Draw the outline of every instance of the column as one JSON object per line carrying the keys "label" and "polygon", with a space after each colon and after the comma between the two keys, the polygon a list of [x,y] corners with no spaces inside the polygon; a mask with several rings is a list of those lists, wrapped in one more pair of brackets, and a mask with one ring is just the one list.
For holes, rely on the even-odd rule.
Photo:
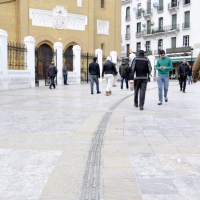
{"label": "column", "polygon": [[[2,78],[0,80],[1,81],[0,84],[1,89],[8,89],[8,63],[7,56],[8,58],[7,51],[7,40],[8,36],[7,32],[1,29],[0,30],[0,72],[2,72]],[[1,74],[0,76],[1,78]]]}
{"label": "column", "polygon": [[102,49],[96,49],[95,51],[95,55],[96,55],[98,59],[97,60],[98,63],[100,68],[100,83],[102,80],[102,75],[103,61],[103,53]]}
{"label": "column", "polygon": [[30,72],[30,84],[32,88],[35,87],[35,38],[30,36],[24,38],[24,44],[26,45],[27,49],[27,68]]}
{"label": "column", "polygon": [[81,83],[81,47],[79,45],[75,45],[74,47],[73,45],[73,54],[75,58],[74,59],[74,70],[76,73],[76,83],[79,84]]}
{"label": "column", "polygon": [[153,80],[154,82],[156,74],[155,71],[155,57],[153,55],[149,55],[151,56],[148,56],[148,58],[150,61],[152,68],[152,70],[151,75],[153,76],[150,76],[152,82]]}
{"label": "column", "polygon": [[60,85],[64,85],[63,74],[62,76],[63,61],[63,44],[59,42],[55,42],[57,43],[54,43],[54,51],[58,50],[57,51],[57,71],[58,69],[57,78],[57,84]]}

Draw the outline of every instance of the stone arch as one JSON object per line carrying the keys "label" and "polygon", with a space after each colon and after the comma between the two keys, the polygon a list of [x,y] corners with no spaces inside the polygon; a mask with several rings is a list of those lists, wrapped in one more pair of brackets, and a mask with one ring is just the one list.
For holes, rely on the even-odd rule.
{"label": "stone arch", "polygon": [[54,38],[48,35],[44,35],[46,36],[42,36],[35,38],[36,42],[36,47],[38,47],[42,45],[43,44],[48,44],[51,48],[52,50],[53,48],[53,46],[55,42],[57,42]]}

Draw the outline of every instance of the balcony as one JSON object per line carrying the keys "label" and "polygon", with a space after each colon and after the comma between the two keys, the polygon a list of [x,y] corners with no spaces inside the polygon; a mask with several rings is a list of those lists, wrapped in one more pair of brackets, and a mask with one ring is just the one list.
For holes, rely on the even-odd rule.
{"label": "balcony", "polygon": [[177,31],[181,30],[180,29],[180,25],[178,24],[174,24],[174,25],[159,27],[160,28],[155,28],[151,30],[149,29],[150,30],[146,30],[142,31],[142,36],[145,37],[156,35],[165,34]]}
{"label": "balcony", "polygon": [[182,28],[185,29],[189,29],[190,27],[190,22],[186,22],[182,24]]}
{"label": "balcony", "polygon": [[143,13],[144,18],[151,18],[152,14],[153,14],[153,10],[151,9],[146,9],[148,10],[144,10]]}
{"label": "balcony", "polygon": [[125,40],[130,40],[130,34],[125,34]]}
{"label": "balcony", "polygon": [[142,36],[142,32],[136,32],[136,38],[140,38]]}
{"label": "balcony", "polygon": [[159,12],[163,12],[164,10],[164,5],[159,5],[157,8],[158,13]]}
{"label": "balcony", "polygon": [[169,54],[176,53],[181,54],[182,52],[182,54],[186,53],[190,53],[191,51],[191,47],[189,46],[187,47],[182,47],[172,48],[166,49],[166,53]]}
{"label": "balcony", "polygon": [[172,11],[172,14],[177,12],[177,9],[179,9],[179,2],[178,1],[174,1],[174,2],[168,4],[168,9],[171,13]]}
{"label": "balcony", "polygon": [[146,54],[144,55],[148,56],[153,55],[153,54],[152,50],[150,50],[144,53]]}
{"label": "balcony", "polygon": [[191,4],[191,0],[183,0],[183,6],[186,6]]}
{"label": "balcony", "polygon": [[141,18],[142,16],[142,11],[139,11],[139,9],[136,13],[136,18]]}
{"label": "balcony", "polygon": [[125,16],[125,21],[127,22],[131,20],[131,16],[129,15],[127,16]]}

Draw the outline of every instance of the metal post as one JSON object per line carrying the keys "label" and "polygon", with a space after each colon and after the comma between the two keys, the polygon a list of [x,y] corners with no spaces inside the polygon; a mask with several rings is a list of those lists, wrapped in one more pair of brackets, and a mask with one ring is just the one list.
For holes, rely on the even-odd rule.
{"label": "metal post", "polygon": [[88,61],[89,57],[89,53],[87,53],[87,84],[88,82],[88,73],[89,71],[88,69],[89,65],[88,67],[89,62]]}

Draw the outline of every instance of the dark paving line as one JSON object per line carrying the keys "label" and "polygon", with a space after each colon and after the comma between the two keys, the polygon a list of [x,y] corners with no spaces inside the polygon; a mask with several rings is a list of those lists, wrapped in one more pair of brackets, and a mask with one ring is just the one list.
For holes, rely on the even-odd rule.
{"label": "dark paving line", "polygon": [[[100,182],[102,162],[101,162],[103,157],[102,156],[103,144],[105,132],[109,121],[111,116],[116,108],[124,101],[134,95],[134,93],[123,98],[116,103],[106,112],[98,126],[94,134],[91,145],[89,151],[85,169],[83,181],[81,190],[81,194],[79,200],[99,200],[100,198],[100,191],[102,190],[101,186],[102,187]],[[156,87],[148,89],[148,90],[157,89],[157,87]],[[176,85],[172,85],[170,86],[174,86]]]}

